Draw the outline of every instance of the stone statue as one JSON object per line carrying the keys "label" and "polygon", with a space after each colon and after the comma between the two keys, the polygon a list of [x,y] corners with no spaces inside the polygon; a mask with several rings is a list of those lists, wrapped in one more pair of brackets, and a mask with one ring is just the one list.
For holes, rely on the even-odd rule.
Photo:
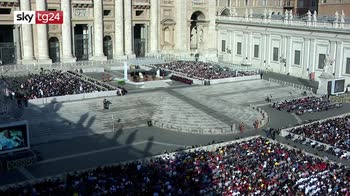
{"label": "stone statue", "polygon": [[139,73],[139,78],[142,79],[144,78],[142,73],[140,71]]}
{"label": "stone statue", "polygon": [[201,26],[197,27],[200,29],[198,30],[199,36],[199,42],[202,43],[203,42],[204,34],[204,28]]}
{"label": "stone statue", "polygon": [[265,9],[263,13],[263,16],[265,20],[267,17],[267,10]]}
{"label": "stone statue", "polygon": [[289,12],[289,20],[293,20],[293,13],[291,9]]}
{"label": "stone statue", "polygon": [[269,9],[268,14],[268,19],[271,19],[272,15],[272,11],[273,10]]}
{"label": "stone statue", "polygon": [[246,7],[245,12],[245,18],[248,18],[249,16],[248,9]]}
{"label": "stone statue", "polygon": [[197,48],[198,39],[197,30],[197,26],[195,26],[192,28],[191,35],[191,41],[190,39],[191,47],[193,48]]}
{"label": "stone statue", "polygon": [[315,10],[313,14],[313,21],[316,22],[317,22],[317,11]]}
{"label": "stone statue", "polygon": [[283,19],[288,20],[289,16],[289,11],[287,9],[285,12],[285,18]]}
{"label": "stone statue", "polygon": [[160,78],[160,72],[159,68],[156,72],[156,77],[159,78]]}
{"label": "stone statue", "polygon": [[324,66],[322,75],[323,77],[327,77],[329,78],[333,76],[333,67],[332,69],[333,60],[331,60],[329,55],[330,54],[326,55],[326,57],[324,61],[324,65],[326,66]]}
{"label": "stone statue", "polygon": [[335,22],[337,23],[339,20],[339,14],[337,10],[335,13]]}
{"label": "stone statue", "polygon": [[307,12],[308,21],[310,22],[312,19],[312,14],[310,10]]}
{"label": "stone statue", "polygon": [[340,23],[341,21],[341,23],[345,23],[345,15],[344,10],[342,10],[341,19]]}
{"label": "stone statue", "polygon": [[253,18],[253,9],[250,9],[250,12],[249,17],[252,18]]}

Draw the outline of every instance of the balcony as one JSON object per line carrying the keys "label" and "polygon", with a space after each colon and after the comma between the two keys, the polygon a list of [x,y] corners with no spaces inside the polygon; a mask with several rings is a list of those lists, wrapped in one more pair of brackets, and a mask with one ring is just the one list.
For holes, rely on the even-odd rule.
{"label": "balcony", "polygon": [[19,0],[1,0],[0,2],[0,6],[3,7],[15,7],[19,6]]}
{"label": "balcony", "polygon": [[93,0],[72,0],[71,3],[73,6],[74,7],[92,7],[93,5]]}

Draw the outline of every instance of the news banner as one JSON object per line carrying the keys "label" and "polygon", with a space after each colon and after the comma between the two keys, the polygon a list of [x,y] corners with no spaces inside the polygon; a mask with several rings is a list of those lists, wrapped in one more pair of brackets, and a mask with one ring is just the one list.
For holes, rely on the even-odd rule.
{"label": "news banner", "polygon": [[63,11],[15,11],[14,14],[14,24],[63,24]]}

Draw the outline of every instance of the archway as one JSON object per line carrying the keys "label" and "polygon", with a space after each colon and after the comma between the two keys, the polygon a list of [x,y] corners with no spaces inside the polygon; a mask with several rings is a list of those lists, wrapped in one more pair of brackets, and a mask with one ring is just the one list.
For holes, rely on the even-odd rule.
{"label": "archway", "polygon": [[198,49],[199,47],[199,42],[200,44],[203,40],[203,36],[204,30],[202,25],[199,25],[200,22],[204,22],[205,20],[205,15],[200,11],[195,11],[191,16],[190,35],[190,48],[193,49]]}
{"label": "archway", "polygon": [[112,40],[110,36],[105,36],[103,40],[103,48],[104,54],[107,58],[108,59],[113,59],[113,47]]}
{"label": "archway", "polygon": [[221,16],[230,16],[231,14],[230,10],[227,8],[226,8],[221,12]]}
{"label": "archway", "polygon": [[49,56],[53,63],[58,62],[60,62],[60,46],[59,41],[57,37],[51,37],[49,40]]}

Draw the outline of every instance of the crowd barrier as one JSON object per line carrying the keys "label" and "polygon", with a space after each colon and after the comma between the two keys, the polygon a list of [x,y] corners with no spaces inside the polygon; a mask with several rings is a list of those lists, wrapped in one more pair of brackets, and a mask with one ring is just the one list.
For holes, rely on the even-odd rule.
{"label": "crowd barrier", "polygon": [[69,95],[52,97],[42,98],[36,99],[32,99],[28,101],[29,105],[40,105],[53,103],[60,102],[74,101],[81,100],[89,99],[94,98],[104,97],[115,96],[117,95],[117,91],[115,90],[111,91],[106,91],[100,92],[86,93],[73,95]]}
{"label": "crowd barrier", "polygon": [[253,80],[260,79],[260,76],[258,75],[252,75],[250,76],[243,76],[228,78],[218,79],[210,80],[210,84],[217,84],[231,82],[242,81]]}
{"label": "crowd barrier", "polygon": [[295,83],[286,82],[284,81],[271,78],[270,77],[268,81],[279,84],[284,86],[288,86],[298,89],[306,91],[313,93],[316,93],[317,90],[315,88],[309,87],[303,85],[293,84]]}
{"label": "crowd barrier", "polygon": [[190,85],[194,84],[193,83],[193,80],[186,77],[174,75],[173,75],[169,78],[172,80],[184,83]]}
{"label": "crowd barrier", "polygon": [[312,141],[313,142],[317,143],[319,145],[324,145],[326,146],[326,150],[334,146],[332,146],[328,144],[317,141],[304,136],[300,135],[290,132],[290,130],[300,128],[311,125],[317,123],[321,123],[326,121],[344,117],[350,115],[350,113],[346,113],[338,116],[327,118],[322,120],[316,121],[309,123],[308,123],[301,125],[296,126],[284,129],[282,129],[280,135],[283,137],[285,137],[289,135],[289,134],[293,136],[292,139],[304,138],[308,142]]}

